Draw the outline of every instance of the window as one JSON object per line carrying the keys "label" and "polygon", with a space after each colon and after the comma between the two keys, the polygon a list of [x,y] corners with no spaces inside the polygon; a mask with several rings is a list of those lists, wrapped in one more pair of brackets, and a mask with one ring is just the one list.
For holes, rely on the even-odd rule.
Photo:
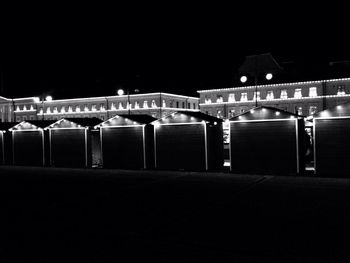
{"label": "window", "polygon": [[31,105],[30,108],[31,111],[35,110],[34,109],[33,105]]}
{"label": "window", "polygon": [[176,104],[176,108],[179,108],[179,102],[177,100]]}
{"label": "window", "polygon": [[81,110],[79,105],[77,105],[75,109],[75,112],[80,112],[80,110]]}
{"label": "window", "polygon": [[100,111],[104,111],[105,109],[105,107],[103,103],[101,103],[100,106]]}
{"label": "window", "polygon": [[229,112],[229,117],[231,118],[235,116],[235,109],[231,109]]}
{"label": "window", "polygon": [[267,100],[273,100],[274,98],[274,96],[273,91],[267,91],[266,101]]}
{"label": "window", "polygon": [[51,110],[49,106],[46,110],[46,113],[49,113],[47,114],[51,113]]}
{"label": "window", "polygon": [[280,91],[282,92],[281,93],[280,98],[283,99],[287,99],[288,97],[287,91],[288,90],[284,89]]}
{"label": "window", "polygon": [[217,95],[217,99],[216,102],[219,103],[223,103],[223,99],[222,95]]}
{"label": "window", "polygon": [[111,105],[111,110],[116,110],[115,104],[113,102]]}
{"label": "window", "polygon": [[41,106],[39,112],[41,114],[43,114],[43,108]]}
{"label": "window", "polygon": [[16,108],[16,111],[20,111],[20,109],[18,105]]}
{"label": "window", "polygon": [[189,103],[187,103],[187,108],[190,109],[191,108],[191,104]]}
{"label": "window", "polygon": [[26,121],[27,120],[27,116],[23,116],[23,121]]}
{"label": "window", "polygon": [[18,115],[16,118],[17,123],[18,122],[22,121],[21,120],[21,119]]}
{"label": "window", "polygon": [[337,95],[345,95],[346,94],[345,89],[345,85],[338,85],[337,90]]}
{"label": "window", "polygon": [[182,108],[185,108],[185,102],[182,102]]}
{"label": "window", "polygon": [[93,104],[91,109],[92,111],[96,111],[97,109],[96,110],[96,106],[97,105]]}
{"label": "window", "polygon": [[65,107],[63,105],[61,108],[61,112],[60,110],[61,113],[65,113]]}
{"label": "window", "polygon": [[236,100],[235,99],[235,95],[236,94],[233,93],[229,94],[228,102],[235,102]]}
{"label": "window", "polygon": [[247,93],[242,93],[241,96],[241,100],[239,101],[247,101]]}
{"label": "window", "polygon": [[143,104],[143,108],[148,108],[148,101],[145,100]]}
{"label": "window", "polygon": [[210,98],[206,96],[205,99],[205,104],[211,104],[212,103],[211,98]]}
{"label": "window", "polygon": [[104,120],[104,115],[100,115],[100,119],[103,120]]}
{"label": "window", "polygon": [[58,112],[58,111],[57,107],[54,107],[53,111],[56,115]]}
{"label": "window", "polygon": [[302,99],[302,94],[301,89],[295,89],[294,98],[300,99],[301,97]]}
{"label": "window", "polygon": [[25,104],[23,107],[23,111],[27,111],[27,108]]}
{"label": "window", "polygon": [[309,90],[309,97],[313,97],[317,96],[317,87],[310,87]]}
{"label": "window", "polygon": [[[254,96],[253,99],[256,100],[260,100],[260,91],[256,91],[258,92],[254,92]],[[257,97],[256,98],[256,96],[257,96]]]}
{"label": "window", "polygon": [[137,101],[135,101],[134,107],[135,109],[139,109],[139,102]]}
{"label": "window", "polygon": [[157,106],[155,100],[152,100],[151,105],[152,108],[156,108]]}
{"label": "window", "polygon": [[164,100],[162,100],[162,107],[165,108],[166,106],[166,101]]}
{"label": "window", "polygon": [[173,101],[170,101],[169,106],[171,109],[173,106]]}
{"label": "window", "polygon": [[193,103],[193,109],[196,109],[196,105],[197,104]]}
{"label": "window", "polygon": [[72,106],[68,106],[68,112],[72,112]]}
{"label": "window", "polygon": [[84,110],[85,112],[89,111],[88,105],[86,103],[84,106]]}
{"label": "window", "polygon": [[[123,109],[123,105],[122,102],[119,102],[119,108],[118,106],[119,110],[121,110]],[[93,106],[92,109],[93,111]]]}
{"label": "window", "polygon": [[309,115],[312,115],[316,113],[317,111],[317,106],[310,106],[309,111]]}
{"label": "window", "polygon": [[221,110],[217,110],[217,118],[223,118],[223,114]]}

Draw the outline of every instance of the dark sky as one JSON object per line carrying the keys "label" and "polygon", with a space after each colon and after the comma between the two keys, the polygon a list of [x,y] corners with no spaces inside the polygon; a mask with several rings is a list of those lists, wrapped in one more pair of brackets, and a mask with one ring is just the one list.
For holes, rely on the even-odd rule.
{"label": "dark sky", "polygon": [[2,32],[2,54],[0,63],[3,71],[4,95],[9,97],[32,96],[51,94],[55,98],[66,98],[113,95],[118,87],[138,89],[142,92],[162,91],[197,96],[196,91],[200,89],[228,87],[239,84],[237,70],[246,55],[265,53],[270,52],[285,69],[274,81],[303,80],[346,75],[349,70],[346,66],[329,67],[329,61],[350,60],[349,42],[346,16],[342,15],[339,7],[336,14],[326,7],[321,11],[296,4],[292,6],[268,6],[252,8],[253,3],[249,3],[245,6],[231,6],[216,8],[209,5],[202,9],[203,6],[161,6],[157,5],[144,7],[137,4],[128,8],[84,6],[73,7],[48,7],[44,10],[31,6],[29,13],[24,6],[21,10],[13,9],[5,20],[5,26]]}

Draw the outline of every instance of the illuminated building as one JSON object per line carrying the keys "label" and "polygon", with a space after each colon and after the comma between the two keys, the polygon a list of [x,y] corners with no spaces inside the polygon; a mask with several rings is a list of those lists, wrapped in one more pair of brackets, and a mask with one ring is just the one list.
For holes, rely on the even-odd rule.
{"label": "illuminated building", "polygon": [[178,110],[193,111],[199,111],[199,99],[194,97],[159,92],[153,93],[137,94],[117,96],[97,97],[82,98],[38,101],[38,98],[34,97],[10,99],[0,96],[0,116],[1,122],[33,120],[58,120],[62,118],[81,118],[94,117],[102,120],[106,120],[118,114],[145,114],[150,115],[155,118],[163,117],[172,113]]}
{"label": "illuminated building", "polygon": [[258,85],[256,95],[256,86],[243,86],[219,89],[199,90],[200,100],[200,108],[203,113],[222,118],[230,118],[249,110],[255,106],[255,96],[257,95],[258,106],[267,106],[272,107],[306,116],[311,116],[316,113],[325,109],[330,108],[343,103],[350,102],[350,78],[343,78],[341,79],[335,79],[314,81],[287,83],[262,85]]}

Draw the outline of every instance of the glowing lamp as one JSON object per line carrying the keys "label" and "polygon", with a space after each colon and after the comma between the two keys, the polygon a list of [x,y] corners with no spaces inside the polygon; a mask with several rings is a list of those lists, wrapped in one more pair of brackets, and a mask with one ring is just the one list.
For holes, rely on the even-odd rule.
{"label": "glowing lamp", "polygon": [[267,80],[271,80],[273,76],[271,73],[267,73],[265,77],[266,77]]}
{"label": "glowing lamp", "polygon": [[245,76],[241,76],[240,80],[243,84],[244,83],[247,81],[247,77]]}
{"label": "glowing lamp", "polygon": [[275,113],[278,117],[280,114],[280,112],[278,111]]}
{"label": "glowing lamp", "polygon": [[124,90],[122,89],[118,89],[117,94],[120,96],[124,95]]}
{"label": "glowing lamp", "polygon": [[34,97],[33,100],[35,103],[39,103],[40,102],[40,98],[38,97]]}
{"label": "glowing lamp", "polygon": [[53,100],[52,96],[46,96],[45,100],[49,102],[51,102]]}

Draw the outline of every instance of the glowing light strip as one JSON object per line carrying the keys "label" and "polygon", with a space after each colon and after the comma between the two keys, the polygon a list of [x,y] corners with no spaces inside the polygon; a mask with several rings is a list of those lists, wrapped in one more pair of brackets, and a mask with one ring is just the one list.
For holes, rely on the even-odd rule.
{"label": "glowing light strip", "polygon": [[[265,100],[267,99],[258,100],[258,102],[276,102],[281,101],[300,100],[309,100],[314,99],[333,98],[346,97],[350,97],[350,94],[347,94],[343,95],[326,95],[310,97],[292,98],[283,99],[277,98],[279,99]],[[203,106],[208,106],[213,105],[213,106],[225,104],[240,104],[255,103],[255,101],[254,100],[250,100],[248,101],[240,101],[230,102],[216,103],[218,102],[210,103],[201,103],[198,105]]]}
{"label": "glowing light strip", "polygon": [[84,133],[85,137],[85,167],[88,168],[88,147],[87,142],[88,144],[87,137],[87,130],[86,128]]}
{"label": "glowing light strip", "polygon": [[157,167],[157,154],[156,139],[156,126],[154,126],[154,133],[153,131],[154,135],[154,160],[155,170]]}
{"label": "glowing light strip", "polygon": [[[23,98],[16,98],[12,100],[15,101],[28,100],[33,100],[34,102],[35,98],[36,97],[25,97]],[[13,99],[9,99],[11,100]]]}
{"label": "glowing light strip", "polygon": [[293,121],[297,118],[291,118],[287,119],[269,119],[253,120],[244,120],[234,121],[230,121],[230,123],[245,122],[258,122],[273,121]]}
{"label": "glowing light strip", "polygon": [[42,158],[43,166],[45,166],[45,146],[44,135],[44,131],[45,130],[41,129],[42,135]]}
{"label": "glowing light strip", "polygon": [[144,169],[148,168],[146,166],[146,151],[145,136],[145,126],[147,125],[142,125],[143,127],[142,126],[143,136],[143,161]]}
{"label": "glowing light strip", "polygon": [[205,159],[205,166],[207,172],[208,169],[208,151],[207,146],[208,148],[207,143],[207,128],[206,123],[202,123],[204,127],[204,136],[205,152],[204,151]]}
{"label": "glowing light strip", "polygon": [[314,120],[330,119],[349,119],[350,117],[350,116],[333,116],[335,117],[329,116],[331,117],[315,117]]}
{"label": "glowing light strip", "polygon": [[[120,100],[122,98],[133,97],[137,97],[154,96],[157,98],[161,95],[159,94],[174,98],[174,97],[178,98],[191,99],[198,101],[200,99],[199,98],[181,95],[166,93],[160,92],[156,92],[158,93],[146,93],[136,94],[124,95],[118,96],[120,95],[110,96],[92,97],[82,98],[64,99],[48,101],[44,101],[44,103],[51,103],[51,104],[55,102],[69,102],[74,101],[74,102],[78,101],[97,100],[105,101],[107,99],[116,99],[116,101]],[[34,100],[34,97],[31,97],[27,98],[23,98],[13,99],[16,100],[27,100],[29,99]],[[36,103],[39,104],[43,102],[41,102]],[[5,98],[7,100],[11,100],[9,99]]]}
{"label": "glowing light strip", "polygon": [[28,109],[30,110],[17,110],[13,111],[16,113],[25,112],[34,112],[38,111],[34,109],[32,110]]}
{"label": "glowing light strip", "polygon": [[50,128],[49,133],[49,138],[50,152],[50,166],[52,166],[52,133]]}
{"label": "glowing light strip", "polygon": [[103,131],[101,128],[100,133],[100,146],[101,156],[102,168],[104,165],[103,158],[104,160],[103,155],[103,133],[102,135]]}
{"label": "glowing light strip", "polygon": [[296,130],[296,149],[297,165],[297,174],[299,174],[300,170],[300,165],[299,161],[300,163],[299,156],[299,143],[298,132],[299,134],[298,127],[298,119],[295,119],[296,123],[295,122]]}
{"label": "glowing light strip", "polygon": [[154,125],[156,126],[164,126],[179,125],[194,125],[203,124],[203,122],[194,122],[190,123],[177,123],[161,124],[158,123]]}
{"label": "glowing light strip", "polygon": [[4,139],[4,135],[3,131],[0,131],[1,132],[2,142],[2,161],[4,165],[5,163],[5,154]]}
{"label": "glowing light strip", "polygon": [[350,78],[341,78],[337,79],[324,80],[312,81],[299,82],[289,83],[271,84],[252,86],[243,86],[235,87],[220,89],[203,90],[199,90],[196,92],[200,93],[204,93],[211,92],[235,90],[242,89],[251,89],[268,87],[282,87],[294,85],[316,84],[318,84],[326,82],[347,81],[350,81]]}
{"label": "glowing light strip", "polygon": [[53,130],[63,130],[78,129],[87,129],[84,127],[70,128],[53,128],[49,127],[46,129]]}
{"label": "glowing light strip", "polygon": [[134,125],[122,125],[106,126],[98,126],[102,129],[103,128],[116,128],[131,127],[136,127],[145,126],[142,124],[136,124]]}

